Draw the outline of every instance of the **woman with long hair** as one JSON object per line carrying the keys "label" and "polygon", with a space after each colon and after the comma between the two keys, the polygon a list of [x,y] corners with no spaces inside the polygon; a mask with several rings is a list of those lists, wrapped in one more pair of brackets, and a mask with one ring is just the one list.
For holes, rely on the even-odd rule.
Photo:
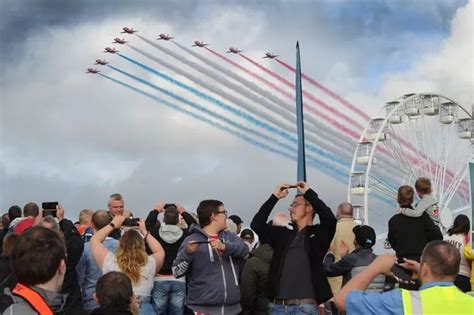
{"label": "woman with long hair", "polygon": [[448,231],[448,235],[445,235],[444,240],[452,244],[459,250],[461,257],[459,273],[454,282],[457,287],[464,292],[468,292],[471,291],[470,276],[471,273],[469,265],[464,255],[464,250],[466,246],[469,242],[470,224],[470,220],[466,215],[460,214],[455,219],[452,226]]}
{"label": "woman with long hair", "polygon": [[[154,310],[151,301],[151,294],[153,287],[155,274],[161,269],[164,259],[165,254],[163,249],[158,241],[153,236],[149,234],[142,219],[138,221],[138,231],[134,229],[127,230],[120,238],[118,248],[115,254],[109,251],[102,243],[114,229],[118,229],[122,226],[125,219],[130,217],[129,212],[122,215],[116,215],[110,224],[99,230],[90,240],[92,255],[104,274],[110,271],[119,271],[125,273],[131,280],[133,287],[133,291],[139,302],[139,314],[153,314]],[[152,255],[147,255],[145,248],[145,242],[152,251]]]}

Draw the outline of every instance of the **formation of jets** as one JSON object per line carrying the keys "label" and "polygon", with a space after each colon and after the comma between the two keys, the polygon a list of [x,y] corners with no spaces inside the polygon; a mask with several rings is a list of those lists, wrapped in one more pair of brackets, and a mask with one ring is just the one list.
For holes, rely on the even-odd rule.
{"label": "formation of jets", "polygon": [[269,52],[267,52],[263,58],[265,59],[266,58],[273,59],[279,56],[277,55],[275,55]]}
{"label": "formation of jets", "polygon": [[202,41],[198,41],[196,40],[192,46],[193,47],[204,47],[209,45],[210,44],[206,44]]}
{"label": "formation of jets", "polygon": [[158,39],[157,37],[157,40],[163,40],[168,41],[174,38],[175,37],[172,37],[168,34],[160,34]]}
{"label": "formation of jets", "polygon": [[[139,31],[132,28],[127,27],[123,27],[121,34],[133,34]],[[174,38],[167,34],[161,33],[157,39],[158,40],[163,40],[168,41]],[[192,47],[204,47],[210,45],[201,41],[195,40]],[[126,43],[125,38],[115,37],[113,43],[114,44],[120,44],[122,45]],[[103,53],[109,53],[114,54],[118,52],[115,47],[109,48],[111,47],[106,47]],[[226,53],[230,53],[237,54],[244,51],[238,49],[234,47],[230,47]],[[274,59],[279,56],[271,53],[272,52],[267,52],[262,58]],[[97,59],[94,65],[106,65],[109,63],[104,59]],[[90,73],[95,74],[99,73],[100,71],[94,68],[88,68],[86,73]]]}
{"label": "formation of jets", "polygon": [[121,39],[117,37],[115,39],[114,37],[114,42],[112,42],[113,44],[117,43],[118,44],[124,44],[128,42],[123,38]]}
{"label": "formation of jets", "polygon": [[228,51],[225,53],[232,53],[237,54],[243,51],[238,49],[239,48],[230,47]]}

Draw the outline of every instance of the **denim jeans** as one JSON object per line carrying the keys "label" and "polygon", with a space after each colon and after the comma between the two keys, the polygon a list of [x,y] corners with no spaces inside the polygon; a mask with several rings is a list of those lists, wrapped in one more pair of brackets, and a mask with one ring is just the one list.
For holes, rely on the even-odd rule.
{"label": "denim jeans", "polygon": [[186,286],[185,282],[180,281],[168,280],[170,281],[164,280],[166,281],[154,281],[154,287],[152,293],[152,297],[154,306],[157,314],[162,315],[172,314],[173,315],[179,315],[183,314],[184,310],[184,302],[185,296]]}
{"label": "denim jeans", "polygon": [[282,305],[271,303],[269,305],[269,313],[273,315],[295,315],[306,314],[319,315],[318,307],[314,304],[289,305]]}

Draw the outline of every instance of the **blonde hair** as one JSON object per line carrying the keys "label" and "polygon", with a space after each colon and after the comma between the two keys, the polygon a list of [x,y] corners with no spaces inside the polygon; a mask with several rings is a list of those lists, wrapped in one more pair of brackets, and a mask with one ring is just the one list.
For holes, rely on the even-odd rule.
{"label": "blonde hair", "polygon": [[90,224],[92,219],[93,211],[88,209],[83,209],[85,210],[80,211],[79,216],[79,224],[83,225]]}
{"label": "blonde hair", "polygon": [[135,230],[132,229],[127,231],[121,236],[116,254],[117,263],[120,269],[128,276],[129,276],[133,284],[139,283],[141,279],[141,268],[146,266],[148,260],[148,256],[145,249],[145,244],[143,239],[141,235]]}

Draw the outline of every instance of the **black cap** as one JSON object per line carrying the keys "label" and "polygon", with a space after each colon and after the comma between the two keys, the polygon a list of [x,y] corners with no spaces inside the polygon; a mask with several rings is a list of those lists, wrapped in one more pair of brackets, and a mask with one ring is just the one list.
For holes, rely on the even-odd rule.
{"label": "black cap", "polygon": [[232,215],[227,218],[231,220],[237,225],[239,225],[243,223],[242,219],[238,216],[236,215]]}
{"label": "black cap", "polygon": [[253,231],[249,229],[245,229],[241,231],[240,236],[241,238],[245,238],[247,236],[252,236],[250,237],[255,238]]}
{"label": "black cap", "polygon": [[367,225],[358,225],[353,228],[353,234],[354,232],[356,243],[365,248],[370,248],[374,246],[376,241],[376,236],[375,232],[373,228]]}

